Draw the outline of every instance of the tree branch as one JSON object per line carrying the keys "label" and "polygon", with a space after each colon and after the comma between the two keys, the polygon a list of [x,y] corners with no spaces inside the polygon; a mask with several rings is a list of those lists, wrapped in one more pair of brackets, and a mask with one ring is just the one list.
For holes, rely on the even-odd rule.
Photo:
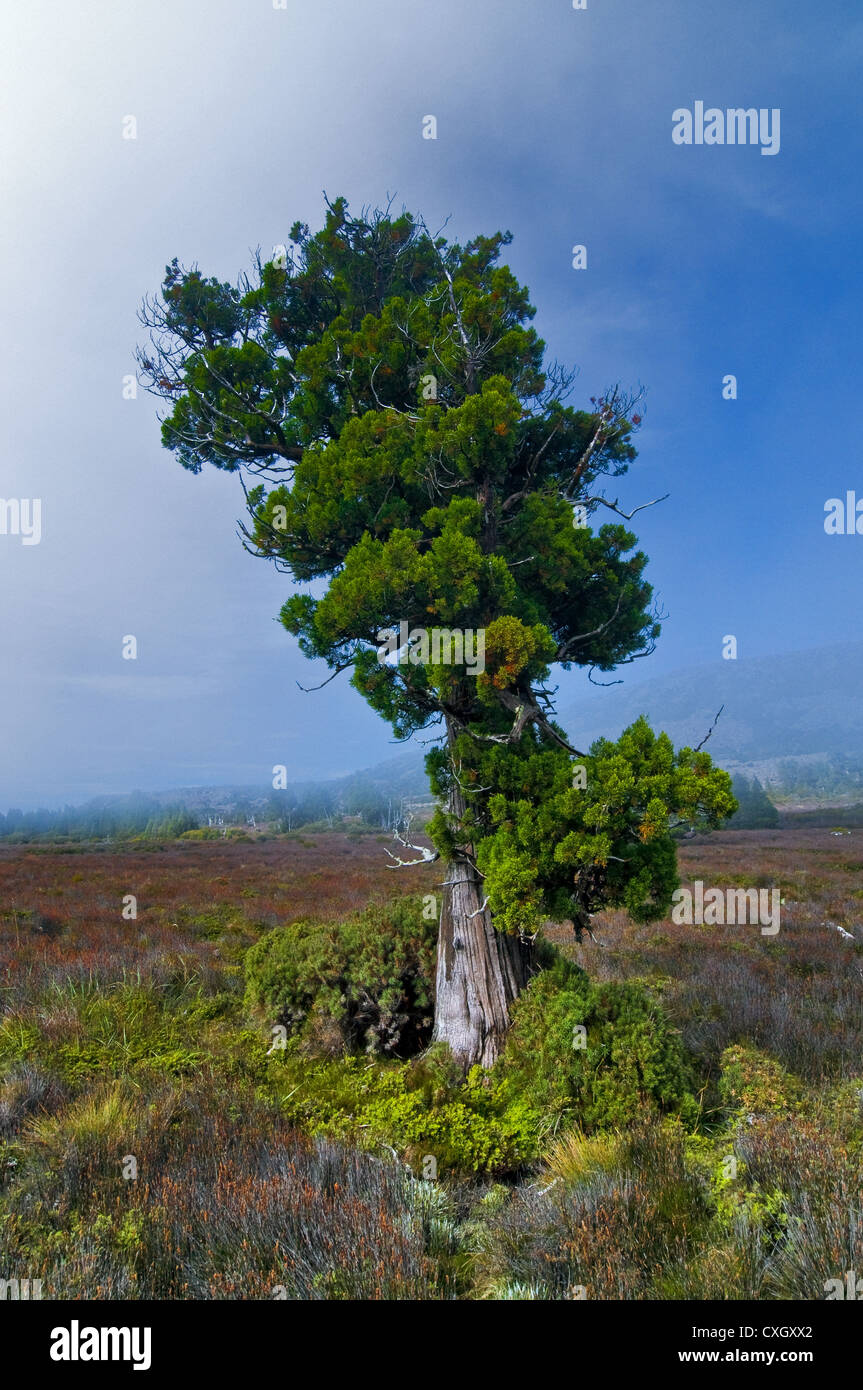
{"label": "tree branch", "polygon": [[720,708],[715,717],[713,722],[704,738],[702,740],[693,751],[700,751],[711,736],[724,709],[724,703]]}
{"label": "tree branch", "polygon": [[614,504],[599,496],[586,499],[580,504],[586,506],[596,503],[600,503],[626,520],[630,520],[640,511],[658,504],[668,499],[670,492],[647,503],[636,507],[629,513],[622,511],[618,506],[616,498]]}

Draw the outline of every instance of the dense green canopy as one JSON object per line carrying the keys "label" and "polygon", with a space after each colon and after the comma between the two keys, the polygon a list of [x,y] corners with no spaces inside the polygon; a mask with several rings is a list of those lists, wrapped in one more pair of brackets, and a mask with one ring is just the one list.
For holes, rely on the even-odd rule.
{"label": "dense green canopy", "polygon": [[[530,935],[545,914],[581,921],[600,904],[624,904],[641,919],[665,913],[677,882],[672,827],[677,820],[715,824],[735,808],[729,780],[703,752],[675,751],[641,721],[619,739],[580,753],[553,720],[553,693],[546,684],[554,664],[608,671],[651,650],[660,631],[636,538],[621,520],[615,504],[598,492],[602,478],[622,475],[635,456],[636,400],[614,389],[582,411],[567,404],[574,377],[546,360],[527,292],[499,260],[510,234],[478,237],[464,246],[432,234],[408,213],[352,216],[342,198],[330,204],[320,233],[296,224],[289,243],[234,287],[171,263],[159,300],[144,302],[153,347],[139,353],[146,383],[169,403],[162,438],[186,468],[241,470],[247,483],[246,547],[282,567],[301,587],[283,606],[281,620],[309,657],[322,658],[335,673],[351,668],[353,684],[402,738],[443,721],[448,742],[427,756],[433,788],[443,800],[430,832],[443,855],[469,855],[482,874],[497,926]],[[380,659],[386,632],[483,633],[485,662],[409,657]]]}

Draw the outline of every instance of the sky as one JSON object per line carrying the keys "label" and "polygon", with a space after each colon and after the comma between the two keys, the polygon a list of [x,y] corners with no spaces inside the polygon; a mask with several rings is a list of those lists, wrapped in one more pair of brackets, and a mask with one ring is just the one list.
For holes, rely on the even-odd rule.
{"label": "sky", "polygon": [[[244,507],[238,478],[211,470],[193,477],[161,446],[154,398],[123,391],[142,332],[136,313],[172,258],[233,280],[260,246],[268,256],[297,219],[320,226],[324,191],[359,207],[394,199],[462,240],[502,228],[515,234],[506,259],[529,289],[549,355],[579,368],[574,405],[616,383],[648,390],[636,464],[611,492],[627,511],[668,491],[670,498],[633,521],[667,620],[655,655],[621,672],[628,682],[722,659],[723,638],[735,635],[742,676],[746,660],[860,639],[863,535],[826,535],[824,503],[863,488],[857,418],[861,373],[860,290],[863,16],[858,0],[726,0],[721,6],[682,0],[547,0],[286,0],[93,0],[6,7],[0,25],[0,272],[4,310],[0,499],[41,500],[41,539],[0,533],[0,808],[52,806],[106,793],[232,783],[265,785],[279,763],[291,779],[338,776],[396,753],[391,732],[342,677],[314,695],[300,691],[328,674],[306,660],[275,619],[291,582],[243,550],[235,532]],[[781,146],[675,144],[673,113],[696,105],[780,110]],[[561,673],[561,704],[578,697],[585,677]],[[138,659],[122,659],[123,637],[137,637]],[[573,269],[573,246],[587,246],[587,268]],[[723,399],[723,379],[737,377],[737,399]],[[437,139],[422,138],[425,116],[436,116]]]}

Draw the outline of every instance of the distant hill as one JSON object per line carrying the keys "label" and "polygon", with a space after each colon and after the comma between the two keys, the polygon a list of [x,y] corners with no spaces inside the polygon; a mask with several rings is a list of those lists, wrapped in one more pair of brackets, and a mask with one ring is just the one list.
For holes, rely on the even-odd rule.
{"label": "distant hill", "polygon": [[287,787],[227,785],[173,788],[161,791],[106,795],[90,799],[82,805],[24,812],[13,807],[0,816],[0,837],[22,838],[52,837],[91,838],[174,835],[206,828],[220,834],[223,827],[269,825],[287,831],[312,823],[328,824],[340,816],[363,820],[369,826],[391,827],[409,810],[422,819],[432,805],[420,750],[411,750],[372,768],[335,779],[289,782]]}
{"label": "distant hill", "polygon": [[718,763],[732,771],[748,772],[772,788],[790,790],[796,782],[822,796],[841,795],[844,777],[846,795],[862,794],[856,775],[863,772],[863,642],[852,642],[771,657],[717,662],[628,685],[614,686],[560,712],[559,720],[577,746],[583,747],[599,736],[615,738],[642,713],[654,729],[667,732],[676,746],[698,744],[709,730],[720,707],[725,707],[706,748]]}
{"label": "distant hill", "polygon": [[[783,809],[863,803],[863,642],[851,642],[766,658],[721,661],[630,684],[611,686],[561,710],[557,718],[577,747],[586,748],[600,735],[613,739],[643,713],[655,730],[667,732],[676,746],[695,746],[706,736],[721,705],[723,713],[706,746],[715,761],[732,772],[758,778]],[[411,744],[387,761],[334,780],[290,782],[287,791],[277,796],[305,804],[309,817],[341,808],[349,814],[359,811],[368,818],[389,817],[389,801],[396,809],[402,800],[428,801],[430,797],[423,764],[424,748]],[[185,812],[206,822],[209,817],[263,814],[273,807],[272,787],[222,785],[98,797],[75,809],[70,821],[127,818],[134,823],[145,821],[160,810]],[[63,813],[45,813],[10,820],[7,833],[27,820],[35,824],[40,816],[62,818]]]}
{"label": "distant hill", "polygon": [[[863,642],[852,642],[770,657],[720,661],[631,684],[612,686],[560,711],[558,718],[576,746],[585,747],[601,735],[613,739],[643,713],[657,731],[666,730],[675,746],[695,746],[706,736],[721,705],[723,713],[706,746],[714,759],[729,770],[757,778],[781,799],[796,796],[801,805],[863,800]],[[366,784],[393,798],[429,797],[423,762],[424,748],[411,745],[383,763],[325,783],[291,784],[300,793],[323,785],[336,794]],[[194,810],[229,809],[240,801],[263,802],[270,795],[267,788],[206,788],[167,791],[157,797],[166,805],[183,804]]]}

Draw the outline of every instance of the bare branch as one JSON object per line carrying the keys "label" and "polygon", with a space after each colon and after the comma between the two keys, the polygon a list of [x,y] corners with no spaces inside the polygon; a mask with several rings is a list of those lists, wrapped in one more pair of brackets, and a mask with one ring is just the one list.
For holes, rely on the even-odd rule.
{"label": "bare branch", "polygon": [[587,498],[580,504],[585,506],[596,503],[602,504],[625,519],[630,520],[639,512],[667,500],[670,493],[646,503],[636,507],[629,514],[623,511],[618,507],[617,498],[613,504],[601,496]]}
{"label": "bare branch", "polygon": [[415,860],[405,861],[392,854],[389,850],[384,851],[393,859],[395,863],[385,866],[388,869],[396,869],[400,867],[409,867],[434,862],[440,857],[438,852],[433,852],[423,847],[410,846],[410,848],[418,849],[421,853],[423,857]]}
{"label": "bare branch", "polygon": [[405,822],[406,836],[399,835],[397,827],[393,833],[393,839],[398,843],[420,855],[418,859],[406,861],[393,854],[387,849],[386,854],[396,862],[385,867],[395,869],[401,867],[407,867],[434,862],[440,857],[439,852],[429,848],[415,845],[408,840],[412,815],[408,815]]}
{"label": "bare branch", "polygon": [[702,740],[693,751],[700,751],[709,739],[715,729],[719,719],[724,709],[724,703],[718,711],[710,728],[705,736]]}
{"label": "bare branch", "polygon": [[334,679],[343,671],[354,665],[354,658],[349,661],[339,664],[330,677],[329,677],[319,685],[314,687],[304,687],[297,681],[297,685],[303,693],[310,693],[322,689]]}
{"label": "bare branch", "polygon": [[618,684],[624,683],[622,679],[619,679],[607,682],[600,682],[595,680],[592,673],[597,668],[593,664],[588,671],[588,679],[590,683],[601,688],[608,688]]}
{"label": "bare branch", "polygon": [[594,637],[602,634],[616,619],[620,611],[623,595],[622,590],[618,597],[614,612],[608,620],[593,630],[576,636],[570,639],[558,649],[554,659],[558,661],[567,660],[571,649]]}

